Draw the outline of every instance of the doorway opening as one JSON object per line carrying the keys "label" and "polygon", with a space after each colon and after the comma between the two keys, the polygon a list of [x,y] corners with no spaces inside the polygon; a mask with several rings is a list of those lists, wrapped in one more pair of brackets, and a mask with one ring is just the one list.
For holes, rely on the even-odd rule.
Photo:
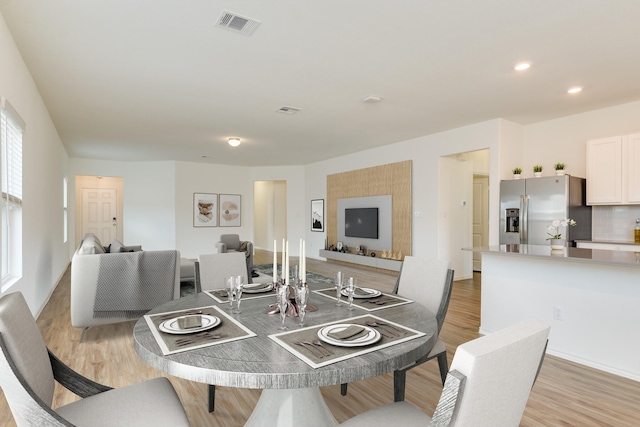
{"label": "doorway opening", "polygon": [[272,251],[274,240],[278,242],[287,238],[287,184],[285,180],[278,180],[274,181],[254,181],[253,228],[254,248]]}

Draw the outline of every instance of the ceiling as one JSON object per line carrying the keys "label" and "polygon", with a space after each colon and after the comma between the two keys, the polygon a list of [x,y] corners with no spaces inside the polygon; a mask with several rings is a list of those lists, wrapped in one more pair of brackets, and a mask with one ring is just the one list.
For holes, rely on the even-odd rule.
{"label": "ceiling", "polygon": [[[272,165],[301,165],[500,117],[523,125],[640,99],[640,1],[632,0],[331,0],[315,1],[293,0],[0,0],[0,10],[36,83],[70,157],[132,161],[180,160],[251,166]],[[262,22],[251,36],[215,26],[224,10]],[[526,72],[513,71],[514,63],[531,60],[532,67]],[[301,109],[294,116],[275,112],[284,105]],[[240,147],[232,148],[225,141],[233,136],[243,139]],[[575,84],[585,88],[579,95],[567,95],[567,89]],[[361,100],[370,94],[381,97],[380,103],[365,103]]]}

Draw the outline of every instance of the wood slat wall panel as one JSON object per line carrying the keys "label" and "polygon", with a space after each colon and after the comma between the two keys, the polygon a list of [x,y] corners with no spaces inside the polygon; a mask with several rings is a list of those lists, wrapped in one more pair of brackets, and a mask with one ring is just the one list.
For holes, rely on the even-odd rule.
{"label": "wood slat wall panel", "polygon": [[387,195],[392,195],[392,241],[393,247],[386,249],[403,255],[411,255],[412,247],[412,162],[410,160],[401,162],[351,171],[327,176],[327,189],[326,232],[328,245],[336,245],[338,233],[337,226],[337,207],[338,199]]}

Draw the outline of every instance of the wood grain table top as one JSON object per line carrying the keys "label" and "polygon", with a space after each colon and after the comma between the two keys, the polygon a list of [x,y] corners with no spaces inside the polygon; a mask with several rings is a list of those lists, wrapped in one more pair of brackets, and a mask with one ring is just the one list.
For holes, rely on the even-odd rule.
{"label": "wood grain table top", "polygon": [[[144,317],[136,323],[133,334],[135,351],[146,363],[165,373],[193,381],[230,387],[264,389],[284,389],[307,388],[352,382],[387,373],[406,365],[429,352],[436,340],[437,324],[435,317],[427,308],[416,302],[376,311],[376,316],[425,333],[425,336],[349,359],[318,368],[312,367],[270,339],[269,335],[279,333],[280,317],[276,314],[264,314],[269,305],[275,298],[259,298],[243,301],[241,305],[242,313],[230,315],[257,335],[251,338],[164,356]],[[346,306],[336,307],[334,300],[317,294],[309,301],[319,308],[316,312],[308,313],[305,319],[306,326],[318,325],[364,314],[367,312],[359,309],[348,310]],[[153,310],[149,314],[180,310],[216,304],[207,294],[200,293],[169,302]],[[287,318],[285,324],[292,330],[299,328],[297,318]],[[309,284],[312,289],[321,289],[324,285]],[[221,303],[220,308],[226,309],[226,305]]]}

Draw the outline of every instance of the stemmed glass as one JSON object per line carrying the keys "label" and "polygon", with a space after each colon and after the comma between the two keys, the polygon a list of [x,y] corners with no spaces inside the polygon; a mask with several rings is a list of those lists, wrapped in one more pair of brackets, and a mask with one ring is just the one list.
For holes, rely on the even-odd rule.
{"label": "stemmed glass", "polygon": [[241,312],[240,308],[241,298],[243,290],[244,285],[243,282],[243,276],[236,276],[234,281],[235,289],[235,294],[236,306],[235,310],[231,311],[236,314],[240,314]]}
{"label": "stemmed glass", "polygon": [[300,326],[304,326],[304,319],[306,312],[306,308],[308,300],[309,294],[309,289],[307,285],[301,282],[300,286],[297,286],[295,290],[295,296],[296,304],[298,309],[299,319],[300,319],[299,324]]}
{"label": "stemmed glass", "polygon": [[281,330],[286,330],[287,328],[284,323],[285,323],[286,313],[288,306],[289,301],[288,294],[288,285],[281,285],[277,290],[277,301],[280,313],[281,321],[281,326],[278,328]]}
{"label": "stemmed glass", "polygon": [[344,280],[343,275],[341,271],[337,271],[334,275],[334,281],[336,292],[336,297],[337,299],[336,306],[340,306],[341,304],[341,294],[344,283]]}
{"label": "stemmed glass", "polygon": [[235,289],[235,278],[233,277],[226,277],[224,278],[225,288],[227,294],[229,305],[229,310],[231,311],[233,310],[233,306]]}
{"label": "stemmed glass", "polygon": [[353,309],[353,300],[356,287],[356,279],[352,277],[350,277],[347,283],[346,288],[348,295],[348,303],[349,301],[348,309],[351,310]]}

